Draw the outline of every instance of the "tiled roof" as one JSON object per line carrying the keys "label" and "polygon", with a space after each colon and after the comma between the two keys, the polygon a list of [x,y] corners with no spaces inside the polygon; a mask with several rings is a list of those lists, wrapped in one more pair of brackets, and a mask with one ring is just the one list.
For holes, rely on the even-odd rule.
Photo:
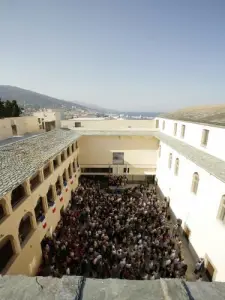
{"label": "tiled roof", "polygon": [[32,175],[50,159],[65,148],[71,143],[75,141],[80,135],[73,131],[68,131],[60,129],[57,129],[52,131],[35,136],[13,143],[5,145],[0,147],[0,197],[5,195],[5,194],[19,185]]}
{"label": "tiled roof", "polygon": [[206,171],[214,176],[221,181],[225,183],[225,161],[222,160],[205,152],[198,149],[188,144],[167,135],[161,132],[157,132],[156,134],[155,132],[155,137],[172,148],[179,153]]}
{"label": "tiled roof", "polygon": [[220,126],[225,126],[225,106],[224,104],[222,105],[211,105],[205,106],[191,107],[175,111],[176,112],[166,113],[159,116],[159,117],[177,120],[187,121],[197,123],[203,123]]}
{"label": "tiled roof", "polygon": [[143,280],[138,280],[102,279],[85,279],[75,276],[63,276],[62,278],[42,277],[28,277],[19,275],[17,276],[0,276],[0,300],[22,300],[26,299],[45,300],[72,300],[76,299],[93,300],[127,300],[156,300],[160,299],[165,300],[188,300],[192,299],[199,300],[224,300],[225,290],[225,284],[217,282],[210,283],[208,282],[185,282],[177,279]]}

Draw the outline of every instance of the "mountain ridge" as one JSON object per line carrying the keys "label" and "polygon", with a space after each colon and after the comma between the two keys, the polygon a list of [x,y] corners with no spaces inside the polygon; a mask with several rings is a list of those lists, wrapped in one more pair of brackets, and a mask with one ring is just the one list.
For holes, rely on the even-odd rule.
{"label": "mountain ridge", "polygon": [[60,99],[53,97],[40,93],[26,89],[20,88],[15,86],[7,85],[0,85],[0,97],[3,101],[6,100],[17,100],[18,104],[21,106],[32,106],[40,108],[59,108],[64,107],[69,109],[73,106],[86,110],[107,111],[106,109],[94,105],[82,104],[81,102],[77,101],[69,101],[62,99]]}

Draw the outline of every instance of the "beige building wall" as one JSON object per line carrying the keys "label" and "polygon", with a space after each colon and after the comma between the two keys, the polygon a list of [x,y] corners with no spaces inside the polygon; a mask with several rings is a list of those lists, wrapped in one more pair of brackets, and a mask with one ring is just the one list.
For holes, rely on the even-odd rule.
{"label": "beige building wall", "polygon": [[77,118],[78,119],[66,120],[62,120],[61,123],[61,127],[64,128],[74,128],[75,126],[75,122],[80,122],[82,127],[78,127],[77,130],[86,129],[97,129],[102,130],[113,129],[117,129],[138,128],[151,128],[151,129],[155,128],[155,120],[112,120],[98,119],[84,120]]}
{"label": "beige building wall", "polygon": [[81,168],[110,167],[113,163],[113,152],[124,152],[124,166],[114,167],[114,173],[119,173],[123,172],[124,167],[130,167],[130,174],[144,174],[145,171],[154,169],[155,172],[157,157],[157,152],[159,141],[155,138],[150,136],[146,137],[138,136],[82,136],[79,141],[79,148],[80,150],[79,161]]}
{"label": "beige building wall", "polygon": [[0,140],[8,138],[13,136],[12,132],[11,123],[10,119],[8,118],[4,119],[0,119]]}
{"label": "beige building wall", "polygon": [[[61,203],[59,196],[55,195],[56,212],[52,213],[52,207],[49,207],[45,216],[47,224],[46,228],[43,228],[42,223],[37,224],[34,210],[39,197],[45,197],[45,203],[47,207],[46,195],[50,186],[56,184],[58,176],[62,176],[65,169],[68,169],[69,165],[75,160],[77,160],[79,149],[76,149],[65,161],[61,163],[53,173],[46,179],[31,193],[29,189],[29,180],[28,178],[25,184],[29,195],[13,210],[11,204],[11,192],[5,195],[4,199],[6,202],[7,217],[1,222],[0,231],[0,242],[8,236],[13,237],[16,254],[7,267],[6,274],[23,274],[31,276],[37,273],[42,257],[41,242],[45,235],[53,232],[60,219],[60,209],[66,208],[71,197],[71,191],[76,189],[80,172],[78,167],[75,174],[73,171],[73,184],[68,180],[68,192],[64,187],[62,192],[63,200]],[[19,224],[21,220],[26,213],[30,213],[32,216],[33,230],[24,246],[21,248],[18,235]]]}
{"label": "beige building wall", "polygon": [[[8,118],[2,119],[0,121],[0,140],[12,137],[14,135],[23,135],[27,133],[36,133],[44,131],[39,127],[38,117],[29,116],[25,116],[23,117]],[[17,134],[13,134],[12,126],[15,126]]]}

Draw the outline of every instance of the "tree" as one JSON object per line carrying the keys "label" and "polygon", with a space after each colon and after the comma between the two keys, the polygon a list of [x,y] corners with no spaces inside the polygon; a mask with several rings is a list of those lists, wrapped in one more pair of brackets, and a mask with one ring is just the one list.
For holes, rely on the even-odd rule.
{"label": "tree", "polygon": [[16,100],[13,100],[12,103],[12,117],[19,117],[22,112],[21,108],[19,107]]}
{"label": "tree", "polygon": [[4,118],[5,109],[4,104],[4,103],[1,99],[0,97],[0,118]]}
{"label": "tree", "polygon": [[21,115],[22,111],[20,107],[18,105],[16,100],[11,100],[13,101],[8,100],[4,102],[4,101],[1,100],[1,97],[0,99],[0,118],[17,117],[19,117]]}

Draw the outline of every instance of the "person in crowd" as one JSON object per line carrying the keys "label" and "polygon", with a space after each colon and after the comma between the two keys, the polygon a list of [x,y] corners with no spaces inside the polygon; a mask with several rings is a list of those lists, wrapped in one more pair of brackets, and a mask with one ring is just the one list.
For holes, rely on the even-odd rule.
{"label": "person in crowd", "polygon": [[[42,242],[43,260],[39,274],[46,276],[78,275],[95,278],[111,278],[147,280],[152,280],[162,278],[184,278],[187,268],[181,252],[181,242],[177,233],[177,228],[171,228],[168,221],[168,204],[164,201],[160,201],[157,195],[155,186],[146,186],[142,184],[125,190],[123,194],[108,194],[106,190],[100,188],[100,183],[95,180],[91,180],[84,177],[80,181],[78,188],[72,195],[71,201],[51,237],[47,238]],[[123,178],[113,176],[109,182],[121,185]],[[124,177],[124,184],[127,182]]]}

